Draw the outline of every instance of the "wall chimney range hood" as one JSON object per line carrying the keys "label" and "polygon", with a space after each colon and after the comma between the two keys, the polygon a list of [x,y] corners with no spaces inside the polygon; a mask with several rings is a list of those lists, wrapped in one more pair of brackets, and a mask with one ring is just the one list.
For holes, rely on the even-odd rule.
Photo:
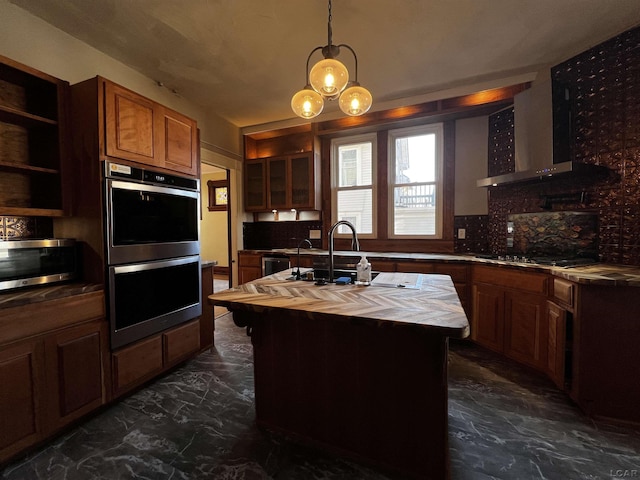
{"label": "wall chimney range hood", "polygon": [[[477,180],[477,187],[488,187],[535,180],[558,176],[596,174],[601,175],[609,171],[606,167],[570,161],[566,137],[571,130],[568,103],[568,93],[565,92],[566,108],[560,108],[554,117],[552,95],[552,83],[549,78],[534,83],[532,87],[514,96],[514,122],[515,172],[485,178]],[[554,149],[554,121],[556,131],[564,132],[565,140],[556,142]]]}

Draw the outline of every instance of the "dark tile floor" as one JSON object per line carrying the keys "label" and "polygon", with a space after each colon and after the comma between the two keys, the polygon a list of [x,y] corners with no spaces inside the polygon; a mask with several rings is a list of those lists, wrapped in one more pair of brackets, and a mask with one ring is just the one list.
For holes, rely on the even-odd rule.
{"label": "dark tile floor", "polygon": [[[215,350],[206,352],[143,389],[55,439],[42,449],[0,470],[0,479],[88,480],[99,479],[212,479],[218,480],[289,479],[365,479],[380,480],[394,478],[369,468],[302,447],[258,430],[254,425],[254,407],[251,345],[243,330],[235,327],[229,315],[217,319]],[[451,345],[449,421],[452,479],[589,479],[640,478],[640,430],[590,422],[548,380],[480,348],[458,343]]]}

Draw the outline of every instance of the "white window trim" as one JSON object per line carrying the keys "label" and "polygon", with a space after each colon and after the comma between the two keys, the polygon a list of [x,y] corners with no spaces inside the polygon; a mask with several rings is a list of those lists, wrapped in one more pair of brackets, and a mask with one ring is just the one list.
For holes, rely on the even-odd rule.
{"label": "white window trim", "polygon": [[[388,182],[387,186],[388,192],[388,238],[393,239],[442,239],[443,223],[444,178],[443,176],[444,154],[443,123],[431,124],[392,130],[388,131]],[[431,235],[400,235],[394,233],[395,216],[394,213],[394,188],[396,184],[392,183],[395,178],[395,142],[396,138],[400,137],[429,134],[435,133],[438,140],[436,144],[435,173],[436,197],[436,203],[435,234]]]}
{"label": "white window trim", "polygon": [[[372,214],[373,218],[372,227],[372,233],[368,234],[357,232],[358,238],[366,238],[373,239],[377,238],[377,206],[378,202],[377,193],[377,135],[375,132],[366,134],[345,137],[335,138],[331,140],[331,221],[332,225],[339,220],[337,217],[337,201],[338,191],[359,190],[367,186],[360,185],[353,187],[342,187],[338,188],[339,182],[338,159],[338,150],[340,146],[358,143],[370,142],[372,146],[371,157],[372,155],[372,182],[371,186],[372,196]],[[340,234],[337,228],[334,235],[335,238],[351,238],[351,233],[347,234]]]}

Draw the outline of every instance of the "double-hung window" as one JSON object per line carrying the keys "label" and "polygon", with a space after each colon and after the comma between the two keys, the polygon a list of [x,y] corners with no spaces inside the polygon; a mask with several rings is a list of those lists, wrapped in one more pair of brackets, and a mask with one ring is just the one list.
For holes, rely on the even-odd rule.
{"label": "double-hung window", "polygon": [[442,238],[443,168],[443,133],[442,124],[431,124],[423,126],[406,128],[389,131],[389,164],[388,173],[389,223],[389,238],[429,238],[438,239]]}
{"label": "double-hung window", "polygon": [[[375,220],[376,204],[375,169],[376,161],[376,133],[346,138],[340,138],[332,140],[332,217],[334,221],[341,220],[346,220],[352,223],[361,237],[374,237],[376,233],[376,224]],[[341,234],[351,234],[350,230],[341,224],[336,233]]]}

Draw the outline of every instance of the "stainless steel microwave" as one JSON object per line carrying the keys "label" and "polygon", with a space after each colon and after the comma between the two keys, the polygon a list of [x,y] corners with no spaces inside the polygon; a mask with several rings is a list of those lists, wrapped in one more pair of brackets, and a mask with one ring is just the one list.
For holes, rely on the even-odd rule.
{"label": "stainless steel microwave", "polygon": [[75,240],[71,239],[35,239],[31,240],[0,241],[0,291],[43,284],[66,281],[77,277],[78,271],[77,254]]}

